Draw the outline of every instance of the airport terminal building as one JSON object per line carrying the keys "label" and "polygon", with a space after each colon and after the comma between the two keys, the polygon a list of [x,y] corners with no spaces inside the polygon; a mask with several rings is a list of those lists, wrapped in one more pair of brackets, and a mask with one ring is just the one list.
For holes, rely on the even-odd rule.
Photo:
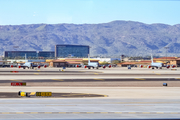
{"label": "airport terminal building", "polygon": [[55,56],[55,52],[53,51],[39,51],[38,53],[38,57],[49,58],[54,58]]}
{"label": "airport terminal building", "polygon": [[89,51],[89,46],[83,45],[65,45],[61,44],[63,45],[55,45],[55,57],[59,57],[63,58],[68,57],[80,57],[78,58],[88,57]]}
{"label": "airport terminal building", "polygon": [[72,57],[83,58],[88,57],[89,51],[89,46],[83,45],[69,45],[64,44],[60,45],[55,45],[55,51],[4,51],[4,58],[13,59],[15,58],[20,59],[25,58],[25,55],[27,59],[33,59],[40,58],[45,59],[43,58],[48,59],[54,59],[56,56],[56,58],[60,57],[63,58],[68,57]]}
{"label": "airport terminal building", "polygon": [[54,51],[4,51],[4,57],[7,58],[11,59],[18,58],[25,58],[25,55],[27,59],[32,59],[40,57],[45,58],[54,58]]}

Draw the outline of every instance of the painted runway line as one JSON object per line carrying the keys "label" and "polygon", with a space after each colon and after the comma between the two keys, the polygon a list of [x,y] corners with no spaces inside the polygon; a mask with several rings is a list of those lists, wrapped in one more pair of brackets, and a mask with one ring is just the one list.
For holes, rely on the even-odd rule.
{"label": "painted runway line", "polygon": [[0,114],[180,114],[180,112],[0,112]]}

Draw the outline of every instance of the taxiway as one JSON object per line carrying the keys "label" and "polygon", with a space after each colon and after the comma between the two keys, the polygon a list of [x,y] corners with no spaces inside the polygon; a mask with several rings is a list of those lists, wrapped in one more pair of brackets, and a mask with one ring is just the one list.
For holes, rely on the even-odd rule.
{"label": "taxiway", "polygon": [[[105,97],[88,97],[76,98],[76,96],[69,98],[30,98],[23,97],[19,98],[0,98],[0,111],[1,119],[40,119],[88,119],[112,119],[149,118],[180,118],[180,81],[179,68],[173,69],[165,69],[159,70],[155,69],[135,68],[129,69],[116,67],[118,68],[97,69],[99,70],[76,68],[68,68],[64,70],[57,68],[51,68],[35,70],[28,69],[6,68],[0,68],[0,91],[2,92],[17,93],[19,90],[28,92],[43,91],[50,91],[54,93],[66,93],[89,94],[99,94],[107,96]],[[10,86],[10,82],[26,82],[28,86]],[[163,86],[164,82],[168,83],[168,86]]]}

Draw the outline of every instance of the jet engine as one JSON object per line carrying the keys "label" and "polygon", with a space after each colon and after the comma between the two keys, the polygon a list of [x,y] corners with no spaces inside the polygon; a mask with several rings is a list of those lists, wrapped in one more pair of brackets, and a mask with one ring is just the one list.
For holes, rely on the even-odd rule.
{"label": "jet engine", "polygon": [[147,68],[151,68],[150,64],[149,66],[148,64]]}
{"label": "jet engine", "polygon": [[172,68],[177,67],[174,65],[172,65]]}
{"label": "jet engine", "polygon": [[140,68],[143,68],[143,65],[140,65]]}

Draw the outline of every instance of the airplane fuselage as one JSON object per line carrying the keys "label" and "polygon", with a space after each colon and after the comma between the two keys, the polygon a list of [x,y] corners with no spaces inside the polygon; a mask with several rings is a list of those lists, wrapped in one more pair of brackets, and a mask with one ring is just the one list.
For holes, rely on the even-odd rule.
{"label": "airplane fuselage", "polygon": [[151,67],[155,67],[162,68],[163,67],[163,63],[151,63]]}

